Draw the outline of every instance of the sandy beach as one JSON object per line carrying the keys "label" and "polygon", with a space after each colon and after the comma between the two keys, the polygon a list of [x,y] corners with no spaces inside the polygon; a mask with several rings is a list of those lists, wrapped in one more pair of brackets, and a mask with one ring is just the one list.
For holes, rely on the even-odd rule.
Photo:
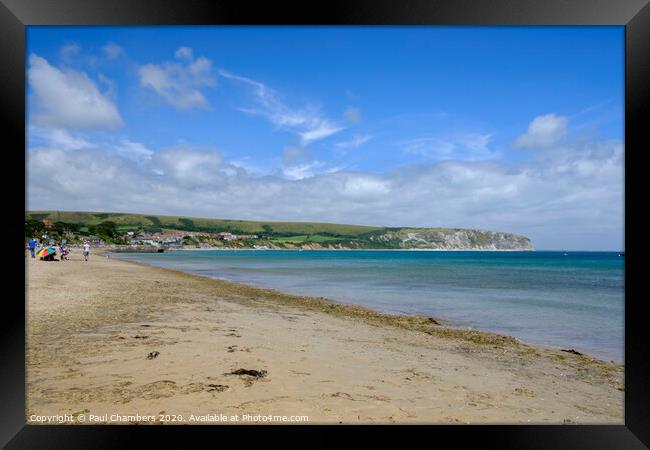
{"label": "sandy beach", "polygon": [[443,424],[498,423],[623,424],[623,367],[584,356],[522,344],[508,337],[447,327],[425,317],[390,316],[357,307],[195,276],[93,254],[86,263],[76,248],[67,262],[46,262],[27,258],[26,297],[27,331],[27,423],[186,423],[193,424],[236,423],[439,423]]}

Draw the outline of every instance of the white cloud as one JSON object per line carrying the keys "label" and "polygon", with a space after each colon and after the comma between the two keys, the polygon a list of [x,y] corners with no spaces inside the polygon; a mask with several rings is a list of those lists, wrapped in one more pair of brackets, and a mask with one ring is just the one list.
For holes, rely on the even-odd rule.
{"label": "white cloud", "polygon": [[549,114],[536,117],[530,124],[526,133],[518,137],[513,144],[513,148],[548,148],[560,143],[564,140],[567,134],[568,120],[566,117],[553,114]]}
{"label": "white cloud", "polygon": [[318,110],[311,108],[294,109],[289,107],[281,101],[277,92],[260,82],[222,70],[218,73],[224,78],[244,84],[252,88],[253,99],[258,106],[253,108],[239,108],[243,112],[262,116],[281,129],[291,131],[300,137],[302,146],[312,142],[326,138],[341,131],[344,127],[324,117]]}
{"label": "white cloud", "polygon": [[390,181],[377,176],[373,176],[366,174],[352,174],[347,176],[342,188],[342,192],[347,196],[359,198],[377,197],[388,194],[390,190]]}
{"label": "white cloud", "polygon": [[282,158],[283,166],[282,173],[287,179],[296,180],[312,177],[317,173],[317,169],[322,169],[326,163],[314,159],[306,148],[287,147],[283,151]]}
{"label": "white cloud", "polygon": [[228,164],[237,169],[241,169],[241,173],[246,173],[252,176],[260,177],[261,176],[267,176],[272,174],[277,171],[268,165],[264,164],[256,158],[253,158],[249,156],[242,156],[241,158],[235,159],[229,159]]}
{"label": "white cloud", "polygon": [[115,105],[108,96],[100,91],[94,81],[89,78],[85,73],[67,69],[63,70],[52,66],[42,57],[32,54],[29,59],[28,81],[33,95],[35,111],[30,113],[30,118],[37,125],[59,128],[115,128],[122,125],[122,119]]}
{"label": "white cloud", "polygon": [[108,42],[102,49],[105,56],[109,59],[117,59],[125,53],[123,48],[113,42]]}
{"label": "white cloud", "polygon": [[61,151],[71,151],[100,150],[108,155],[112,153],[134,161],[140,161],[150,159],[155,152],[148,148],[142,143],[136,142],[123,137],[118,140],[112,137],[101,139],[95,134],[92,142],[78,133],[72,133],[65,129],[49,128],[45,128],[30,126],[28,135],[30,148],[36,147],[44,149],[55,149]]}
{"label": "white cloud", "polygon": [[321,123],[315,124],[314,127],[305,132],[299,133],[303,144],[307,144],[330,136],[342,130],[342,128],[330,123],[322,122]]}
{"label": "white cloud", "polygon": [[166,181],[175,182],[181,187],[186,188],[199,188],[208,189],[214,182],[218,181],[220,176],[219,171],[222,169],[223,161],[220,153],[215,150],[208,149],[204,150],[193,150],[182,148],[159,151],[154,154],[149,165],[156,174],[163,176]]}
{"label": "white cloud", "polygon": [[284,176],[288,179],[293,180],[300,180],[312,177],[316,175],[316,170],[324,165],[324,163],[320,161],[312,161],[312,162],[285,167],[282,172]]}
{"label": "white cloud", "polygon": [[79,136],[74,136],[65,129],[51,128],[29,127],[29,139],[44,143],[48,147],[57,148],[63,150],[77,150],[93,148],[96,146],[84,138]]}
{"label": "white cloud", "polygon": [[127,139],[123,137],[118,144],[112,147],[117,152],[129,157],[136,159],[150,159],[154,153],[154,151],[148,148],[143,144],[138,142],[134,142]]}
{"label": "white cloud", "polygon": [[[151,185],[147,180],[140,178],[138,168],[127,159],[107,154],[97,150],[70,152],[58,149],[36,148],[30,150],[28,161],[29,196],[28,206],[42,205],[52,209],[65,204],[64,209],[84,205],[87,209],[100,210],[109,205],[121,208],[128,207],[129,203],[141,204],[146,192],[151,192]],[[38,175],[47,173],[47,177]]]}
{"label": "white cloud", "polygon": [[373,138],[373,136],[369,135],[355,135],[349,140],[336,143],[335,146],[338,149],[344,150],[345,149],[358,148]]}
{"label": "white cloud", "polygon": [[190,62],[193,58],[193,51],[191,48],[187,47],[181,47],[177,49],[175,53],[175,57],[178,59],[190,60]]}
{"label": "white cloud", "polygon": [[216,82],[213,72],[211,60],[204,57],[194,59],[191,48],[181,46],[174,55],[182,62],[164,62],[158,65],[154,64],[147,64],[139,67],[140,84],[144,87],[151,89],[159,95],[168,103],[180,109],[187,109],[197,107],[208,107],[209,103],[202,92],[202,88],[214,86]]}
{"label": "white cloud", "polygon": [[[56,148],[31,148],[28,160],[28,205],[30,209],[102,210],[249,219],[318,221],[396,226],[440,226],[478,228],[522,233],[531,237],[538,248],[595,249],[621,249],[623,232],[623,144],[615,140],[549,148],[518,164],[497,160],[436,160],[404,167],[378,174],[355,171],[320,171],[319,163],[302,148],[285,148],[283,173],[255,177],[243,167],[228,162],[215,150],[174,149],[156,152],[147,160],[136,161],[118,152],[107,153],[98,149],[71,152]],[[476,137],[464,145],[481,149],[484,141]],[[39,173],[52,174],[41,178]]]}
{"label": "white cloud", "polygon": [[456,138],[459,143],[466,148],[475,154],[486,155],[493,153],[489,150],[489,145],[492,138],[492,134],[469,133],[461,135]]}

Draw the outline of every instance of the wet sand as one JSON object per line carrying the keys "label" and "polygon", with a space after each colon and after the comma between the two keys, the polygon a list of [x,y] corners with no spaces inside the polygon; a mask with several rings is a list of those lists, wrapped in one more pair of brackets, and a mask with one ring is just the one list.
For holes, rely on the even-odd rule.
{"label": "wet sand", "polygon": [[[68,262],[45,262],[27,258],[27,408],[27,423],[136,423],[240,424],[245,423],[490,423],[623,424],[623,370],[621,366],[563,352],[524,345],[508,337],[440,326],[425,317],[406,317],[381,314],[368,309],[221,281],[92,254],[87,263],[76,248]],[[229,373],[240,369],[254,370],[253,375]]]}

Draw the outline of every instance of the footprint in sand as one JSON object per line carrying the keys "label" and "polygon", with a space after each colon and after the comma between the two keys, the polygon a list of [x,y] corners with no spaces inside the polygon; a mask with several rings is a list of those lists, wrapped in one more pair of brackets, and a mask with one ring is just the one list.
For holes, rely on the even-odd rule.
{"label": "footprint in sand", "polygon": [[433,378],[431,375],[424,372],[417,371],[417,370],[413,368],[406,370],[406,371],[408,375],[404,378],[409,381],[416,380],[429,380]]}
{"label": "footprint in sand", "polygon": [[524,387],[518,387],[514,389],[514,393],[517,395],[531,398],[536,396],[536,393],[532,390],[528,389]]}
{"label": "footprint in sand", "polygon": [[494,398],[488,393],[470,393],[466,395],[466,399],[467,405],[476,408],[484,409],[494,406],[490,401]]}
{"label": "footprint in sand", "polygon": [[353,396],[348,393],[340,391],[329,395],[331,396],[329,397],[337,398],[341,398],[353,401],[359,401],[352,397]]}
{"label": "footprint in sand", "polygon": [[389,402],[391,399],[390,397],[382,395],[367,395],[361,394],[362,397],[374,400],[385,402]]}
{"label": "footprint in sand", "polygon": [[442,422],[447,423],[462,423],[462,420],[459,418],[451,416],[447,416],[442,419]]}
{"label": "footprint in sand", "polygon": [[400,407],[398,407],[399,410],[405,414],[407,418],[415,418],[418,417],[414,414]]}

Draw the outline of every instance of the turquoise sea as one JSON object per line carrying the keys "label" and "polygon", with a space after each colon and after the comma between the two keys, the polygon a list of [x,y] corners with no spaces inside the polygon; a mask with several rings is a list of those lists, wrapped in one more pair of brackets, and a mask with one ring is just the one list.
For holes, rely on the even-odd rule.
{"label": "turquoise sea", "polygon": [[523,252],[373,251],[248,251],[207,250],[161,253],[115,254],[119,257],[205,276],[276,289],[291,293],[328,298],[335,301],[362,305],[386,312],[409,314],[423,314],[447,320],[452,324],[510,335],[524,342],[557,348],[571,348],[605,360],[624,362],[624,257],[617,252],[559,252],[547,251]]}

